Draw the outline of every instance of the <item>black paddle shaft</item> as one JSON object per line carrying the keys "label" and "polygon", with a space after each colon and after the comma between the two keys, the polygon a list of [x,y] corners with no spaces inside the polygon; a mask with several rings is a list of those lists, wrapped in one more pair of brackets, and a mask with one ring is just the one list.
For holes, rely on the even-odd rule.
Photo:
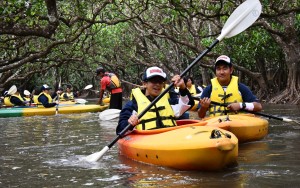
{"label": "black paddle shaft", "polygon": [[[214,42],[193,61],[180,75],[181,78],[186,75],[186,73],[196,65],[207,53],[211,51],[213,47],[219,43],[219,41],[217,38]],[[171,83],[167,88],[163,90],[163,92],[152,101],[138,116],[138,119],[142,118],[146,113],[149,110],[171,89],[174,85],[174,83]],[[130,124],[128,124],[119,134],[108,146],[110,148],[132,127],[132,125]]]}
{"label": "black paddle shaft", "polygon": [[[265,117],[272,118],[274,119],[283,121],[283,118],[274,116],[271,115],[258,112],[251,111],[244,109],[240,109],[240,111],[241,111],[257,115]],[[218,105],[226,107],[230,104],[227,103],[223,104],[224,103],[220,103],[213,101],[211,101],[211,105],[212,104]],[[192,97],[196,100],[198,100],[201,98],[196,97]]]}

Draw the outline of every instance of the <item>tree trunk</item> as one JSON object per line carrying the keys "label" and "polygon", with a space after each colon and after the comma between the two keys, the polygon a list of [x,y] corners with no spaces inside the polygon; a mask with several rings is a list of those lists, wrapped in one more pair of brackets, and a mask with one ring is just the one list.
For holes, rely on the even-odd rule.
{"label": "tree trunk", "polygon": [[285,103],[296,104],[300,104],[300,68],[299,64],[300,64],[299,58],[300,50],[300,45],[297,41],[297,47],[294,46],[296,45],[285,45],[284,52],[288,69],[288,76],[287,85],[285,90],[281,92],[281,94],[275,97],[270,100],[271,103]]}
{"label": "tree trunk", "polygon": [[285,62],[287,66],[288,70],[288,77],[286,89],[282,91],[279,95],[275,97],[270,100],[271,103],[283,103],[296,104],[300,104],[300,65],[299,67],[300,61],[299,57],[300,51],[300,45],[298,33],[295,27],[295,15],[290,15],[292,16],[282,18],[281,23],[284,23],[285,30],[282,35],[273,35],[275,39],[279,44],[282,48],[285,58]]}

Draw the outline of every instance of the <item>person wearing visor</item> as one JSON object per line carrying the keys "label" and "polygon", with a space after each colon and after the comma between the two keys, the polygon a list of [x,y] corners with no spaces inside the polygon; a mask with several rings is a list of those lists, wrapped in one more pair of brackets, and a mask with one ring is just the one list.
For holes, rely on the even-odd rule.
{"label": "person wearing visor", "polygon": [[151,109],[146,112],[139,120],[138,115],[158,96],[160,95],[164,88],[167,77],[165,72],[161,68],[157,67],[151,67],[146,70],[143,76],[143,89],[139,88],[132,89],[132,99],[126,103],[120,113],[118,125],[116,129],[116,133],[119,134],[128,124],[132,125],[131,131],[135,127],[136,129],[141,130],[147,130],[167,127],[176,126],[176,122],[175,119],[179,117],[186,111],[194,105],[194,101],[190,93],[186,87],[184,82],[178,74],[174,76],[171,81],[174,82],[174,86],[179,88],[180,97],[174,96],[177,98],[173,101],[168,95],[164,95],[158,102],[153,105]]}
{"label": "person wearing visor", "polygon": [[[225,55],[220,55],[216,60],[214,69],[215,69],[216,78],[211,79],[211,85],[208,86],[203,90],[198,107],[198,115],[200,118],[204,118],[208,110],[211,117],[232,114],[236,114],[239,110],[244,109],[250,111],[262,111],[262,106],[257,98],[247,86],[243,84],[238,82],[238,77],[232,75],[234,69],[233,68],[231,61],[229,57]],[[211,100],[220,104],[228,104],[227,106],[223,106],[215,104],[211,104]]]}

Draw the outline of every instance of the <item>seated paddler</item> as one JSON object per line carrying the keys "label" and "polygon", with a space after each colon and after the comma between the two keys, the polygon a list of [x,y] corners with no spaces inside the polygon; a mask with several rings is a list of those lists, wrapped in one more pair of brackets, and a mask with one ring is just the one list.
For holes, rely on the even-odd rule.
{"label": "seated paddler", "polygon": [[7,107],[20,106],[26,106],[27,103],[26,102],[24,99],[20,94],[20,90],[18,89],[13,93],[11,95],[7,94],[4,99],[4,103]]}
{"label": "seated paddler", "polygon": [[136,129],[141,130],[148,130],[167,127],[176,126],[175,118],[179,117],[186,111],[194,105],[194,101],[182,78],[181,79],[179,75],[175,75],[171,80],[174,84],[174,86],[179,88],[180,97],[175,96],[175,99],[170,98],[169,95],[165,95],[158,101],[153,105],[151,109],[146,112],[139,120],[138,115],[146,108],[147,108],[154,99],[161,94],[164,88],[167,77],[165,72],[161,68],[157,67],[149,67],[145,72],[143,76],[143,88],[136,88],[132,90],[132,99],[126,103],[120,113],[119,122],[115,133],[119,134],[128,124],[132,125],[131,131],[135,127]]}
{"label": "seated paddler", "polygon": [[41,88],[41,92],[38,97],[38,107],[43,107],[48,108],[56,106],[58,104],[57,100],[56,102],[53,102],[53,100],[50,94],[50,90],[53,89],[46,84],[44,84]]}
{"label": "seated paddler", "polygon": [[230,58],[225,55],[221,55],[216,59],[214,68],[216,77],[211,80],[211,85],[207,86],[202,93],[198,108],[198,116],[203,119],[206,115],[207,111],[211,117],[225,115],[235,114],[242,110],[243,111],[262,111],[262,106],[259,100],[245,84],[239,82],[238,77],[233,75],[234,68]]}

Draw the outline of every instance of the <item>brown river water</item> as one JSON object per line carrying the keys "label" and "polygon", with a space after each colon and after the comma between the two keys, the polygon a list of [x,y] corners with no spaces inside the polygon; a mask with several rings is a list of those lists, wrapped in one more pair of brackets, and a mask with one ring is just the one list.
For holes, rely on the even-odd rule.
{"label": "brown river water", "polygon": [[[0,187],[181,187],[265,187],[299,187],[300,183],[300,125],[293,123],[289,123],[278,120],[270,119],[269,134],[262,140],[239,145],[239,154],[237,166],[216,172],[182,171],[136,162],[119,155],[117,147],[112,147],[99,162],[89,163],[81,159],[86,156],[100,150],[115,138],[115,128],[118,120],[99,121],[99,113],[86,113],[84,114],[28,117],[0,118]],[[269,105],[265,104],[263,113],[300,121],[300,106],[278,105]],[[194,111],[191,116],[196,117]]]}

